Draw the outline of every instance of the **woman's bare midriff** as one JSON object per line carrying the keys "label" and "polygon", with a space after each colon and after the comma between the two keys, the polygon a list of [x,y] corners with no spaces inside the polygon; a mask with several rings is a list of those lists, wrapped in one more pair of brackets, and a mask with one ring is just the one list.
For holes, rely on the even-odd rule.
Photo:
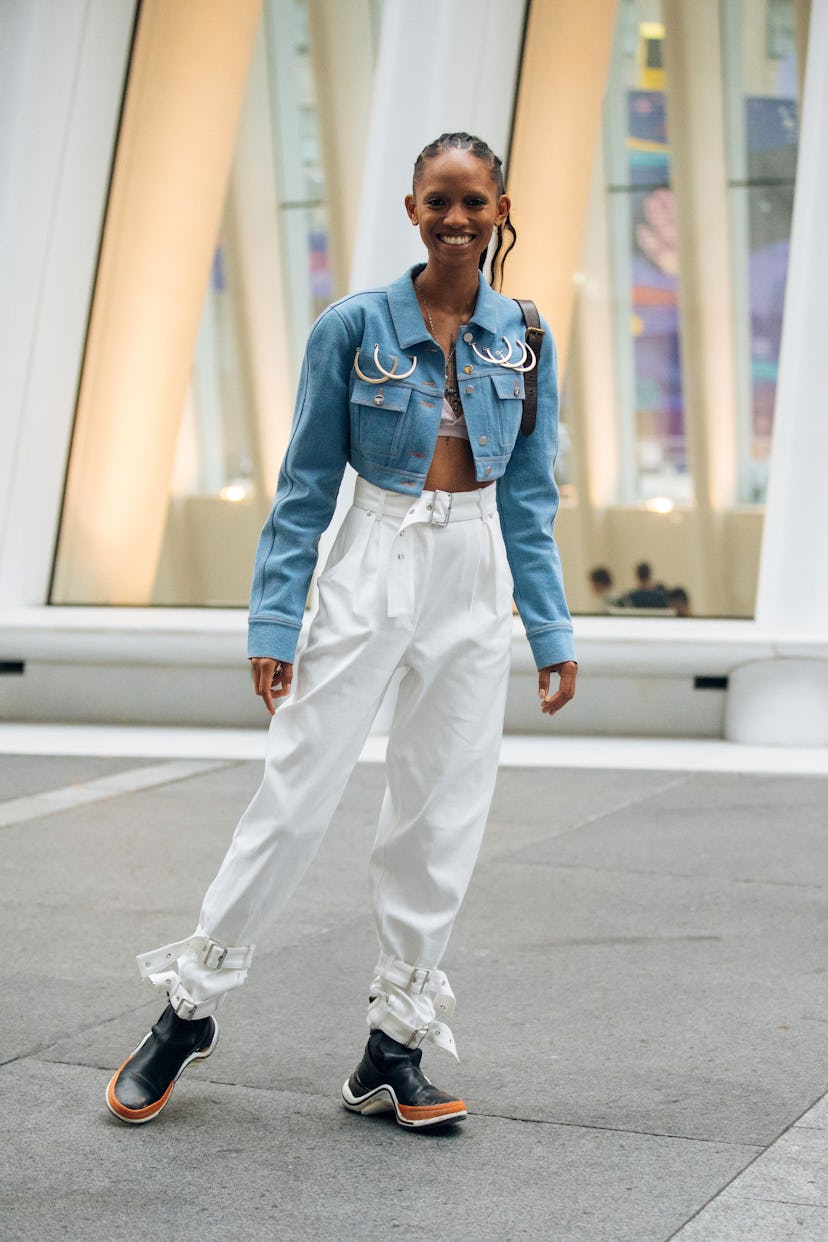
{"label": "woman's bare midriff", "polygon": [[468,441],[458,437],[438,436],[437,442],[425,483],[425,490],[439,490],[449,492],[464,492],[491,486],[490,482],[481,482],[476,479],[473,455]]}

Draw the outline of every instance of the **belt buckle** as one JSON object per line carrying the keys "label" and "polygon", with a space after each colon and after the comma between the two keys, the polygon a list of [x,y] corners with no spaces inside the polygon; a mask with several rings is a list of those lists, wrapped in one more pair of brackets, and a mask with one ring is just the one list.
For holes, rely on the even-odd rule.
{"label": "belt buckle", "polygon": [[[449,492],[444,492],[437,490],[434,494],[434,505],[432,511],[432,524],[440,526],[445,526],[449,523],[453,502],[453,493]],[[447,497],[447,504],[438,503],[438,497]]]}

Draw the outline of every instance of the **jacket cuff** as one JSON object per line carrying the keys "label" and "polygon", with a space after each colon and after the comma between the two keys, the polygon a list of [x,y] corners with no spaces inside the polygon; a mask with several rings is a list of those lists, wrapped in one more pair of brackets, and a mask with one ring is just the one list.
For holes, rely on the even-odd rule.
{"label": "jacket cuff", "polygon": [[573,629],[568,626],[546,629],[527,636],[537,668],[540,669],[563,662],[576,660]]}
{"label": "jacket cuff", "polygon": [[248,658],[259,657],[294,663],[296,649],[301,630],[301,626],[288,622],[276,620],[265,620],[257,618],[249,620],[248,631]]}

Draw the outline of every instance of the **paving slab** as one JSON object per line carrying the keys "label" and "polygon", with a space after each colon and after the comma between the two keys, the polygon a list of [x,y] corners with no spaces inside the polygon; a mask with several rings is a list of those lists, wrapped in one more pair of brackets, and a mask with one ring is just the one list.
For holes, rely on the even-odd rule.
{"label": "paving slab", "polygon": [[797,1123],[797,1127],[815,1129],[828,1131],[828,1094],[811,1109],[804,1114]]}
{"label": "paving slab", "polygon": [[12,755],[0,754],[0,802],[84,782],[146,765],[148,760],[139,758],[117,758],[90,756],[60,756]]}
{"label": "paving slab", "polygon": [[600,869],[562,869],[512,862],[478,869],[454,933],[450,974],[462,1003],[463,1044],[473,1068],[469,1090],[486,1110],[498,1108],[485,1074],[476,1074],[481,1053],[496,1028],[509,1041],[509,1090],[521,1115],[548,1116],[549,1098],[537,1090],[536,1049],[550,1057],[547,1071],[555,1079],[555,1119],[595,1125],[628,1125],[650,1131],[767,1143],[825,1091],[824,953],[816,929],[824,915],[824,896],[805,888],[733,884],[719,879],[617,873]]}
{"label": "paving slab", "polygon": [[828,1234],[828,1209],[796,1204],[761,1201],[746,1201],[725,1192],[700,1214],[671,1237],[670,1242],[824,1242]]}
{"label": "paving slab", "polygon": [[618,808],[575,833],[551,837],[523,856],[526,862],[644,871],[671,874],[720,876],[750,882],[767,882],[811,887],[828,885],[828,849],[824,848],[828,829],[828,778],[804,777],[793,780],[724,774],[692,774],[668,790],[657,790],[633,804]]}
{"label": "paving slab", "polygon": [[23,1242],[64,1237],[132,1242],[139,1237],[327,1240],[438,1236],[446,1242],[499,1242],[539,1238],[553,1242],[660,1242],[691,1213],[712,1186],[721,1187],[753,1154],[750,1148],[479,1118],[441,1134],[411,1134],[383,1118],[357,1118],[341,1108],[332,1082],[315,1095],[225,1087],[205,1079],[206,1064],[182,1078],[164,1115],[151,1126],[127,1128],[100,1111],[100,1077],[88,1069],[29,1060],[6,1071],[7,1082],[20,1106],[19,1118],[4,1140],[10,1175],[0,1194],[0,1216],[9,1235]]}
{"label": "paving slab", "polygon": [[687,774],[668,772],[610,771],[534,768],[530,770],[502,767],[494,795],[480,861],[492,860],[537,842],[549,840],[658,795],[668,795],[689,780]]}

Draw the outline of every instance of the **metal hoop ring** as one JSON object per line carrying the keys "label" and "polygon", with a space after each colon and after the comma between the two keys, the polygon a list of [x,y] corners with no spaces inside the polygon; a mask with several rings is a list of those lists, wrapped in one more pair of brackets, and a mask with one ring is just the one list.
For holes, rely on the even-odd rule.
{"label": "metal hoop ring", "polygon": [[534,369],[537,363],[537,358],[527,341],[524,345],[524,362],[527,355],[531,357],[531,362],[527,365],[517,365],[513,364],[513,369],[520,373],[526,373]]}
{"label": "metal hoop ring", "polygon": [[379,346],[378,342],[375,346],[373,355],[375,364],[378,369],[386,379],[391,379],[402,380],[410,377],[416,368],[417,362],[417,357],[413,355],[413,364],[407,372],[397,374],[398,359],[396,355],[393,356],[392,368],[390,372],[383,367],[379,360]]}
{"label": "metal hoop ring", "polygon": [[359,363],[360,348],[358,347],[355,354],[354,363],[354,368],[355,372],[360,379],[369,384],[377,385],[385,382],[385,377],[381,376],[378,378],[371,378],[364,374],[360,368]]}

